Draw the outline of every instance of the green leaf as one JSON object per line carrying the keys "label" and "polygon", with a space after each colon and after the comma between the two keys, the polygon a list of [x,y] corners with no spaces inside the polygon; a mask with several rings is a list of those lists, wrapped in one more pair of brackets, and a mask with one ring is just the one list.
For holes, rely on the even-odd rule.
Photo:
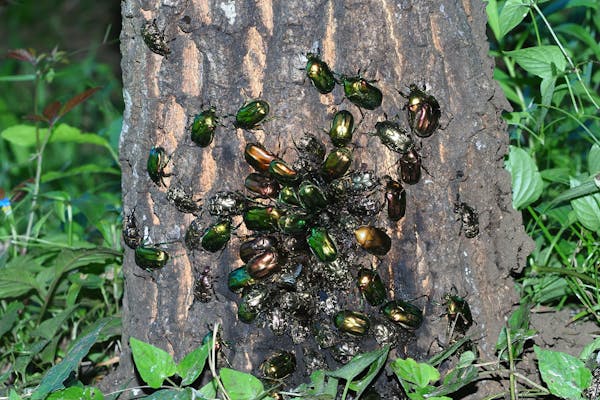
{"label": "green leaf", "polygon": [[217,397],[217,393],[218,385],[217,381],[213,377],[213,379],[197,391],[198,394],[204,397],[209,399],[213,399]]}
{"label": "green leaf", "polygon": [[477,380],[479,376],[478,368],[472,365],[476,358],[474,352],[468,351],[461,355],[459,362],[455,368],[448,372],[448,374],[444,377],[443,384],[428,394],[437,396],[454,393],[464,387]]}
{"label": "green leaf", "polygon": [[494,35],[499,42],[502,37],[499,21],[498,5],[496,0],[487,0],[486,11],[488,19],[488,25],[494,34]]}
{"label": "green leaf", "polygon": [[103,400],[104,398],[103,394],[97,389],[92,387],[71,387],[51,393],[45,400]]}
{"label": "green leaf", "polygon": [[194,397],[192,388],[185,388],[184,390],[172,389],[166,389],[157,391],[148,396],[144,397],[145,400],[190,400],[194,399],[199,400],[199,397]]}
{"label": "green leaf", "polygon": [[419,388],[424,388],[428,386],[429,382],[434,382],[440,379],[440,374],[437,369],[426,363],[417,363],[413,358],[402,359],[400,358],[391,363],[391,368],[401,382],[407,382]]}
{"label": "green leaf", "polygon": [[530,305],[526,303],[522,303],[510,316],[508,322],[508,327],[504,327],[500,332],[496,346],[496,349],[501,359],[508,360],[508,355],[507,353],[509,344],[507,339],[510,333],[510,344],[513,356],[518,357],[522,352],[524,348],[525,342],[535,336],[536,332],[535,330],[529,328],[529,313]]}
{"label": "green leaf", "polygon": [[[598,188],[596,187],[593,194],[580,197],[571,201],[571,205],[580,223],[589,230],[596,232],[600,232],[600,193],[598,193]],[[571,188],[580,188],[583,186],[577,179],[571,178]],[[588,186],[590,186],[588,181]]]}
{"label": "green leaf", "polygon": [[376,362],[383,357],[386,358],[389,351],[389,346],[385,346],[384,348],[377,350],[357,355],[346,365],[334,371],[327,371],[325,375],[343,379],[347,381],[352,381],[355,377],[359,375],[372,364]]}
{"label": "green leaf", "polygon": [[600,349],[600,339],[598,336],[596,339],[584,347],[584,348],[580,354],[579,359],[585,362],[592,357],[593,354]]}
{"label": "green leaf", "polygon": [[558,397],[575,400],[581,398],[582,391],[590,385],[592,377],[590,372],[581,360],[568,354],[556,351],[545,350],[535,345],[534,350],[537,356],[540,373],[550,392]]}
{"label": "green leaf", "polygon": [[455,341],[452,345],[446,348],[442,351],[440,353],[436,354],[430,358],[427,362],[430,365],[435,366],[440,364],[451,356],[456,352],[462,348],[465,344],[471,340],[470,336],[465,336],[459,340]]}
{"label": "green leaf", "polygon": [[24,309],[24,305],[21,301],[13,301],[7,305],[6,310],[2,316],[0,320],[0,339],[5,333],[10,331],[19,317],[20,312]]}
{"label": "green leaf", "polygon": [[99,324],[95,330],[84,336],[77,339],[73,346],[64,359],[59,363],[51,368],[44,377],[41,382],[36,391],[32,396],[32,400],[41,400],[49,393],[55,390],[63,388],[63,383],[68,377],[72,371],[76,370],[80,362],[87,354],[92,346],[96,341],[100,332],[104,325]]}
{"label": "green leaf", "polygon": [[591,148],[590,149],[588,156],[588,172],[590,175],[594,175],[598,172],[600,172],[600,146],[597,145],[599,144],[593,144]]}
{"label": "green leaf", "polygon": [[511,57],[524,69],[531,74],[544,78],[550,78],[558,76],[558,74],[564,72],[567,65],[566,59],[558,46],[548,45],[544,46],[537,46],[511,51],[504,52],[504,54]]}
{"label": "green leaf", "polygon": [[11,389],[10,392],[8,399],[9,400],[22,400],[22,398],[18,395],[14,389]]}
{"label": "green leaf", "polygon": [[513,191],[513,207],[518,210],[522,209],[534,202],[540,197],[543,189],[543,181],[536,165],[534,161],[527,152],[518,147],[510,146],[510,150],[506,167],[511,174]]}
{"label": "green leaf", "polygon": [[4,268],[0,269],[0,299],[2,299],[20,296],[32,290],[36,290],[39,295],[43,296],[45,292],[44,286],[43,288],[36,279],[36,274],[43,270],[39,260],[28,254],[28,255],[17,257],[8,262]]}
{"label": "green leaf", "polygon": [[33,358],[39,355],[48,344],[50,342],[47,338],[33,343],[27,346],[21,351],[19,356],[16,359],[14,365],[14,370],[18,373],[22,375],[26,375],[26,370]]}
{"label": "green leaf", "polygon": [[195,381],[200,375],[204,369],[207,357],[212,348],[212,341],[209,340],[208,342],[189,353],[183,358],[177,366],[177,373],[182,379],[182,385],[189,385]]}
{"label": "green leaf", "polygon": [[[389,350],[389,346],[385,346],[384,348],[371,352],[376,354],[373,356],[378,355],[374,362],[371,363],[367,372],[363,377],[362,374],[360,379],[347,382],[346,386],[355,392],[358,399],[362,394],[368,387],[378,374],[381,369],[385,365],[387,358]],[[364,355],[370,353],[366,353],[356,357],[366,356]]]}
{"label": "green leaf", "polygon": [[50,394],[47,398],[47,400],[82,400],[87,398],[83,395],[84,389],[81,387],[68,387],[70,388],[63,389]]}
{"label": "green leaf", "polygon": [[150,344],[145,343],[131,336],[130,345],[135,365],[142,379],[151,387],[155,389],[161,387],[165,379],[176,373],[176,365],[171,355],[165,351]]}
{"label": "green leaf", "polygon": [[515,27],[520,24],[527,14],[529,10],[528,1],[518,0],[507,0],[501,10],[499,17],[499,26],[500,38],[502,38]]}
{"label": "green leaf", "polygon": [[[48,143],[62,143],[66,142],[95,144],[104,147],[110,147],[108,143],[104,138],[93,133],[82,133],[80,129],[64,124],[59,124],[55,128]],[[35,126],[27,125],[15,125],[7,128],[0,133],[0,137],[18,146],[31,147],[36,145],[36,130]],[[47,135],[48,131],[45,127],[39,129],[40,141]]]}
{"label": "green leaf", "polygon": [[227,392],[232,399],[241,400],[251,400],[256,398],[264,392],[264,387],[261,381],[252,375],[227,368],[223,368],[218,372],[224,387]]}
{"label": "green leaf", "polygon": [[538,121],[543,121],[549,110],[548,106],[551,104],[556,84],[556,77],[550,77],[548,78],[543,78],[540,84],[541,102],[542,106],[539,113],[539,116],[537,117]]}
{"label": "green leaf", "polygon": [[40,337],[48,339],[52,339],[56,334],[58,330],[65,322],[70,316],[77,307],[78,306],[73,306],[67,308],[63,310],[55,316],[44,321],[38,327],[31,331],[30,335],[33,337]]}
{"label": "green leaf", "polygon": [[542,175],[543,180],[552,182],[556,183],[567,184],[569,183],[570,176],[569,174],[570,172],[568,168],[560,167],[555,168],[551,168],[540,171],[541,177]]}
{"label": "green leaf", "polygon": [[294,389],[294,392],[304,397],[301,398],[324,400],[333,400],[337,397],[338,379],[332,377],[327,380],[326,371],[320,370],[316,370],[310,376],[310,383],[301,384],[301,385]]}

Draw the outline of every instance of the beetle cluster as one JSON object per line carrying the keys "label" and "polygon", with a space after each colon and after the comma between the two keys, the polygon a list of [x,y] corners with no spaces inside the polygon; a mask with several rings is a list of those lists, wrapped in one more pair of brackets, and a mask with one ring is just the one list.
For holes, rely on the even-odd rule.
{"label": "beetle cluster", "polygon": [[[287,333],[297,345],[313,336],[320,348],[329,348],[332,358],[345,363],[359,351],[362,341],[367,337],[374,337],[379,344],[398,345],[423,323],[423,312],[417,305],[404,300],[388,298],[388,291],[375,266],[391,250],[393,240],[377,221],[384,209],[388,220],[394,223],[402,219],[406,208],[406,193],[402,183],[415,184],[420,180],[421,159],[412,136],[429,137],[439,125],[440,106],[434,97],[411,84],[405,107],[411,132],[402,129],[397,122],[386,120],[376,123],[372,135],[378,137],[383,145],[399,155],[399,180],[387,175],[380,177],[364,165],[352,170],[353,153],[354,117],[349,110],[339,110],[333,117],[328,133],[332,149],[316,136],[306,133],[294,143],[298,156],[294,162],[288,162],[258,142],[250,142],[245,146],[244,159],[252,169],[238,190],[219,191],[206,199],[202,207],[189,193],[175,186],[167,188],[166,198],[181,212],[196,215],[185,233],[184,244],[188,250],[216,253],[225,248],[239,226],[244,225],[249,234],[241,239],[239,257],[243,265],[228,272],[227,283],[230,290],[241,295],[237,311],[239,321],[267,326],[277,335]],[[336,74],[318,55],[309,53],[305,70],[314,87],[322,94],[330,93],[337,84],[343,86],[345,97],[360,109],[374,110],[381,105],[383,94],[373,83],[362,77]],[[157,246],[143,246],[133,212],[124,222],[124,242],[135,251],[136,264],[145,269],[162,268],[168,260],[168,254]],[[201,148],[212,144],[217,129],[229,115],[219,115],[215,106],[202,109],[195,117],[189,129],[191,141]],[[243,104],[233,116],[233,127],[250,131],[258,128],[270,112],[270,105],[264,99],[256,99]],[[260,367],[264,377],[279,380],[295,370],[295,354],[283,351],[272,355]],[[162,147],[152,147],[146,167],[150,178],[158,187],[167,186],[164,180],[170,159]],[[195,298],[203,302],[213,301],[213,288],[210,266],[199,267],[196,275]],[[467,313],[454,297],[446,297],[449,319],[451,314],[450,303],[462,309],[463,320],[453,319],[456,330],[463,333],[470,326],[464,318]],[[306,349],[304,356],[306,366],[325,367],[322,354]],[[354,304],[352,287],[367,304],[360,310],[344,307],[346,303]],[[201,216],[203,207],[214,218],[214,222],[205,227]],[[159,34],[158,43],[165,40]]]}

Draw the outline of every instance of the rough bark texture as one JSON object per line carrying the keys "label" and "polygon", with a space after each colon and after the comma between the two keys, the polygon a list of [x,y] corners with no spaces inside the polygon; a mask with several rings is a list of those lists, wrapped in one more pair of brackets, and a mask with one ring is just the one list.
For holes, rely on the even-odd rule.
{"label": "rough bark texture", "polygon": [[[292,160],[294,151],[284,152],[294,138],[305,130],[317,135],[329,126],[334,111],[343,100],[343,92],[339,87],[330,95],[319,95],[304,77],[305,53],[318,46],[324,59],[334,71],[353,75],[359,68],[365,77],[376,80],[384,95],[382,108],[365,114],[360,131],[371,131],[378,117],[402,114],[405,100],[398,92],[411,84],[425,85],[439,102],[442,110],[441,129],[422,141],[423,165],[428,172],[418,184],[407,187],[407,215],[398,225],[385,225],[393,240],[392,250],[378,267],[393,297],[407,299],[428,295],[420,304],[425,306],[426,322],[417,332],[414,349],[399,349],[397,354],[424,357],[435,337],[444,338],[447,323],[437,302],[453,286],[467,296],[477,323],[472,329],[484,356],[493,357],[495,340],[516,297],[509,271],[522,267],[532,245],[524,233],[520,214],[511,208],[510,176],[502,167],[509,140],[499,114],[509,106],[492,78],[493,62],[487,55],[484,4],[480,0],[448,1],[375,1],[355,0],[305,1],[180,0],[148,1],[128,0],[123,2],[122,63],[126,109],[120,146],[123,175],[124,210],[134,209],[143,231],[154,243],[180,241],[193,216],[181,214],[165,200],[165,192],[149,180],[145,166],[149,148],[161,145],[173,156],[170,182],[192,187],[195,194],[204,197],[219,190],[237,190],[250,170],[242,155],[246,141],[257,140]],[[126,281],[123,315],[123,354],[116,379],[134,375],[127,339],[132,336],[172,352],[177,360],[199,344],[210,323],[223,322],[225,339],[236,343],[227,354],[232,367],[254,373],[266,354],[276,348],[295,349],[288,337],[274,337],[270,331],[237,321],[235,301],[240,298],[227,290],[226,274],[240,264],[233,246],[220,254],[188,254],[181,242],[168,245],[173,261],[152,277],[134,264],[133,251],[126,251],[124,270]],[[206,150],[192,145],[186,128],[202,105],[212,105],[222,112],[232,113],[247,99],[260,96],[270,102],[275,117],[254,137],[227,124]],[[374,136],[356,134],[355,166],[365,163],[379,172],[396,176],[397,155],[384,148]],[[215,280],[217,300],[209,303],[193,302],[194,269],[210,264]],[[461,226],[453,209],[456,196],[479,211],[480,234],[471,240],[460,234]],[[172,52],[167,59],[150,51],[140,36],[141,26],[154,19],[164,32]],[[301,361],[294,382],[304,381]],[[340,106],[359,113],[348,101]]]}

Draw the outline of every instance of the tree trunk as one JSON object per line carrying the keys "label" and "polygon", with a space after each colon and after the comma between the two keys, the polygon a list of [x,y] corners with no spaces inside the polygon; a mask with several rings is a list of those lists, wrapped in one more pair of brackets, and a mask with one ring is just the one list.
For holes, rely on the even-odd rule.
{"label": "tree trunk", "polygon": [[[378,223],[392,238],[392,249],[384,258],[361,256],[362,261],[376,265],[391,298],[410,300],[424,310],[425,321],[409,342],[397,347],[391,358],[408,355],[423,360],[436,337],[444,341],[448,319],[443,318],[442,295],[455,287],[459,295],[467,295],[476,324],[469,331],[477,340],[482,356],[493,358],[495,340],[516,298],[510,271],[522,268],[533,245],[522,229],[521,215],[512,208],[510,178],[503,167],[508,141],[500,113],[509,106],[492,77],[493,61],[487,54],[485,4],[478,0],[462,1],[331,1],[150,0],[122,2],[123,25],[122,42],[125,112],[120,146],[123,177],[124,215],[133,210],[146,241],[162,244],[172,257],[163,269],[149,273],[136,266],[132,250],[126,250],[124,262],[123,351],[118,373],[106,385],[134,376],[128,341],[132,336],[172,352],[177,360],[199,345],[210,324],[222,322],[224,340],[235,344],[224,351],[232,367],[256,374],[263,359],[277,348],[295,351],[299,366],[287,387],[307,380],[302,354],[308,347],[320,352],[312,337],[296,345],[288,335],[275,336],[269,328],[240,322],[236,314],[240,296],[227,289],[227,273],[242,265],[236,251],[246,232],[242,224],[223,253],[189,252],[182,241],[194,215],[181,213],[165,198],[168,185],[190,187],[194,194],[206,200],[217,191],[242,189],[244,177],[253,171],[242,156],[247,142],[259,142],[291,163],[296,157],[292,142],[308,131],[332,148],[326,133],[336,109],[349,109],[359,121],[361,112],[345,98],[340,85],[330,94],[320,95],[305,77],[306,54],[318,47],[322,57],[334,71],[348,75],[359,73],[383,91],[383,106],[373,111],[364,110],[364,117],[354,136],[354,170],[365,164],[380,176],[389,175],[396,179],[398,154],[384,147],[376,136],[367,135],[384,114],[406,126],[405,98],[397,91],[406,92],[409,85],[426,86],[441,107],[440,128],[430,137],[417,140],[424,170],[420,182],[407,186],[407,215],[396,224],[388,221],[383,210]],[[232,114],[249,98],[267,99],[274,117],[253,133],[232,127],[231,119],[222,118],[213,143],[205,149],[193,145],[188,128],[196,113],[210,105],[215,107],[219,115]],[[173,175],[165,178],[167,187],[159,187],[149,178],[146,165],[150,148],[161,145],[172,158],[165,169]],[[154,19],[171,53],[163,57],[150,50],[139,32]],[[458,198],[479,214],[479,235],[468,238],[454,209]],[[195,276],[209,265],[216,295],[206,303],[194,299]],[[353,284],[343,300],[344,308],[365,310]],[[399,391],[391,380],[381,392],[391,398]],[[207,227],[214,219],[205,211],[200,218]],[[327,357],[330,369],[340,366]]]}

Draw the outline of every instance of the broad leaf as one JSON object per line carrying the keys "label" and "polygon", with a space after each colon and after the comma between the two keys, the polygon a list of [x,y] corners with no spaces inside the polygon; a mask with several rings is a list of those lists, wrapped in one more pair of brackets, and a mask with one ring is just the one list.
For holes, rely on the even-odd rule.
{"label": "broad leaf", "polygon": [[176,365],[171,355],[165,351],[150,344],[145,343],[131,336],[130,345],[135,365],[142,379],[152,388],[160,388],[166,378],[176,374]]}
{"label": "broad leaf", "polygon": [[[599,194],[597,186],[594,191],[595,193],[574,199],[571,202],[573,209],[580,223],[589,230],[596,232],[600,232],[600,192]],[[580,188],[585,185],[580,183],[579,181],[573,178],[571,181],[571,188]],[[588,186],[591,188],[590,182],[587,182]]]}
{"label": "broad leaf", "polygon": [[592,377],[591,372],[587,369],[582,361],[577,358],[562,352],[546,350],[542,349],[536,345],[534,350],[538,358],[538,364],[541,376],[551,393],[561,398],[576,400],[581,398],[582,391],[590,385]]}
{"label": "broad leaf", "polygon": [[524,69],[531,74],[544,78],[550,78],[555,77],[560,73],[564,72],[567,65],[566,59],[558,46],[548,45],[546,46],[538,46],[505,52],[504,54],[511,57]]}
{"label": "broad leaf", "polygon": [[529,10],[528,1],[520,0],[506,0],[500,12],[499,19],[499,26],[500,38],[502,38],[514,28],[522,22]]}
{"label": "broad leaf", "polygon": [[209,340],[208,342],[189,353],[183,358],[177,366],[177,373],[182,379],[182,385],[187,386],[194,382],[200,375],[204,369],[207,357],[212,347],[212,341]]}
{"label": "broad leaf", "polygon": [[184,390],[172,389],[166,389],[157,391],[148,396],[146,396],[142,399],[149,400],[200,400],[200,398],[194,396],[192,388],[185,388]]}
{"label": "broad leaf", "polygon": [[368,387],[378,374],[381,369],[386,364],[387,357],[389,350],[389,346],[386,346],[380,350],[373,351],[374,355],[378,355],[374,362],[371,363],[367,372],[364,376],[361,375],[360,379],[356,380],[348,381],[346,385],[348,388],[356,392],[356,397],[359,398],[362,394]]}
{"label": "broad leaf", "polygon": [[256,398],[264,392],[264,387],[262,382],[257,378],[252,375],[227,368],[223,368],[218,372],[224,387],[227,392],[232,399],[241,400],[251,400]]}
{"label": "broad leaf", "polygon": [[91,387],[84,387],[70,387],[53,393],[48,396],[46,400],[103,400],[104,398],[103,394],[98,389]]}
{"label": "broad leaf", "polygon": [[499,12],[498,7],[497,0],[487,0],[486,11],[488,19],[488,25],[494,34],[494,35],[499,42],[502,38],[499,20]]}
{"label": "broad leaf", "polygon": [[385,346],[384,348],[377,350],[357,355],[346,365],[334,371],[326,371],[326,375],[351,381],[357,376],[361,374],[365,369],[371,366],[371,364],[378,362],[382,358],[386,358],[389,351],[389,346]]}
{"label": "broad leaf", "polygon": [[417,363],[413,358],[401,359],[400,358],[391,363],[391,368],[401,382],[407,382],[419,388],[424,388],[428,386],[430,382],[434,382],[440,379],[440,375],[437,369],[426,363]]}
{"label": "broad leaf", "polygon": [[[528,303],[523,303],[512,313],[508,320],[508,327],[503,328],[500,333],[497,341],[496,348],[500,358],[504,360],[508,360],[508,354],[507,356],[508,347],[511,346],[511,350],[514,357],[518,357],[522,353],[525,342],[535,336],[536,332],[535,330],[529,328],[529,311],[530,307]],[[510,343],[507,341],[510,335]]]}
{"label": "broad leaf", "polygon": [[543,181],[536,165],[534,161],[525,150],[517,147],[511,146],[506,167],[511,174],[513,191],[513,207],[518,210],[522,209],[534,202],[540,197],[543,189]]}

